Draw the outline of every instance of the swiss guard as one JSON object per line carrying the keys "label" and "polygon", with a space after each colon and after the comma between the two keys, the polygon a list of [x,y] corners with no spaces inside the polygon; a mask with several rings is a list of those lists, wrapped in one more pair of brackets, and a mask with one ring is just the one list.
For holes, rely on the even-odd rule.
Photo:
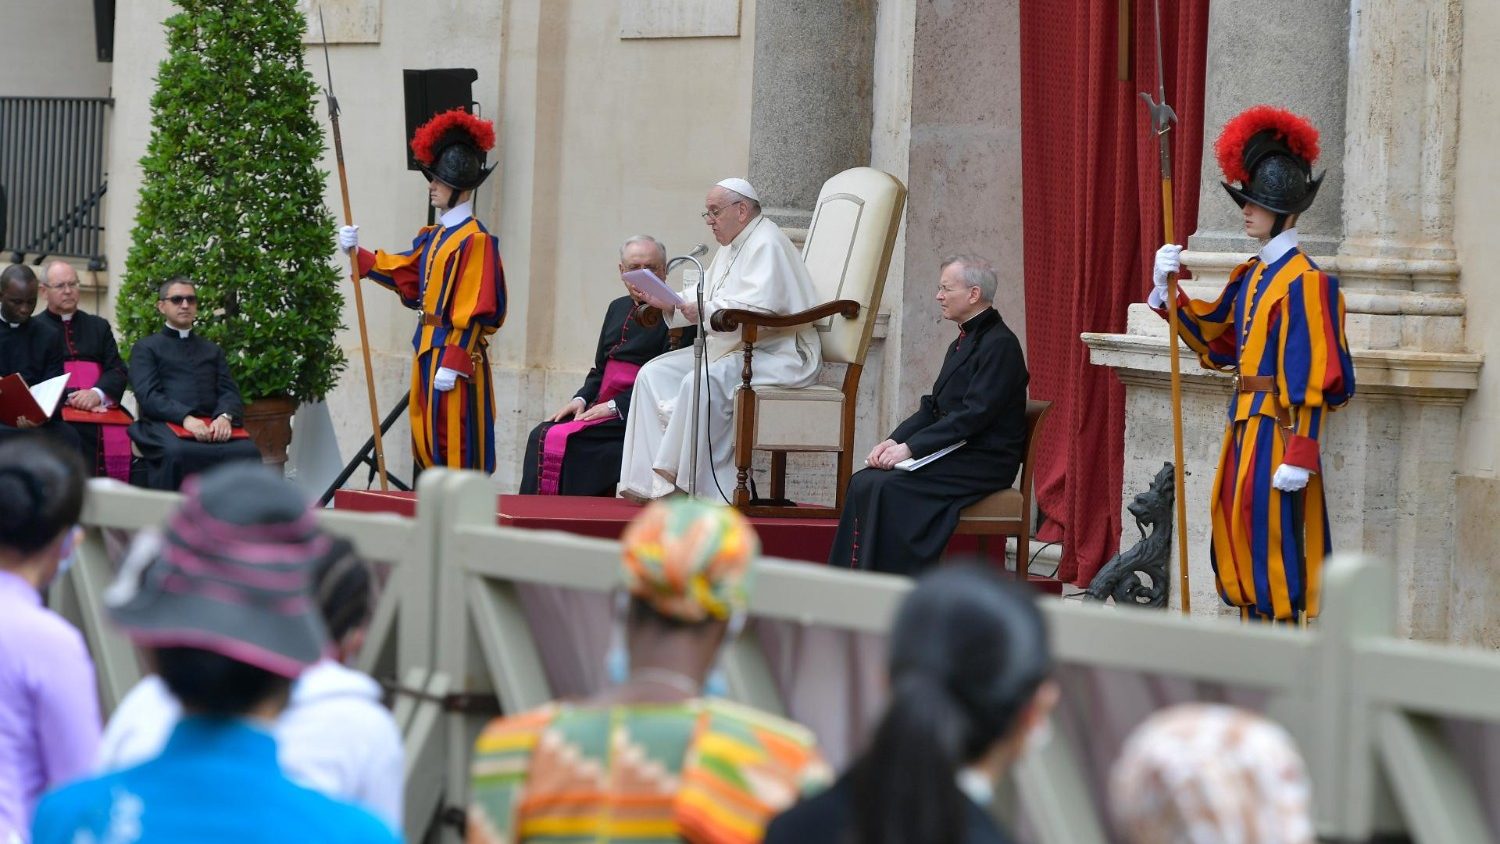
{"label": "swiss guard", "polygon": [[358,226],[343,226],[337,240],[344,251],[357,250],[360,275],[396,292],[405,306],[421,313],[413,339],[414,352],[409,411],[413,455],[418,471],[434,465],[493,472],[495,465],[494,426],[495,411],[487,340],[503,323],[506,307],[504,276],[497,241],[473,215],[472,195],[494,169],[484,165],[496,139],[493,124],[459,108],[438,114],[417,129],[409,144],[429,183],[428,199],[441,216],[438,225],[421,228],[408,251],[393,254],[358,247]]}
{"label": "swiss guard", "polygon": [[[1298,246],[1296,219],[1313,203],[1323,178],[1311,173],[1319,152],[1319,133],[1304,117],[1262,104],[1251,108],[1226,123],[1214,147],[1228,194],[1243,210],[1245,234],[1264,244],[1256,256],[1234,268],[1220,296],[1214,301],[1192,300],[1178,291],[1179,334],[1206,368],[1233,372],[1233,389],[1213,492],[1211,557],[1220,596],[1249,619],[1292,623],[1318,615],[1323,562],[1331,549],[1319,448],[1326,412],[1342,407],[1355,393],[1355,374],[1344,330],[1345,305],[1336,278],[1323,272]],[[1166,244],[1156,254],[1149,304],[1164,317],[1168,275],[1179,270],[1180,245]]]}

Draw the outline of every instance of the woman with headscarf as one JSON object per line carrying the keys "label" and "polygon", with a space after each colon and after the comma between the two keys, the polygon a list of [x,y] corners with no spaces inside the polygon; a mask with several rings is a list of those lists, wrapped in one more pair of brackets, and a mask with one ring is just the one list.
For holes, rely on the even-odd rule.
{"label": "woman with headscarf", "polygon": [[749,844],[760,841],[767,820],[806,790],[826,783],[826,772],[809,731],[795,723],[702,693],[724,646],[746,617],[748,580],[759,542],[745,518],[728,507],[677,497],[650,505],[628,528],[623,538],[624,574],[629,600],[624,632],[630,667],[623,681],[580,703],[557,703],[491,723],[480,736],[472,769],[467,841],[477,844],[500,842],[631,841]]}
{"label": "woman with headscarf", "polygon": [[941,568],[924,575],[902,603],[890,633],[889,669],[890,701],[868,747],[833,787],[777,818],[766,833],[766,844],[802,844],[806,842],[847,842],[851,844],[1008,844],[1012,839],[988,813],[995,783],[1042,736],[1059,692],[1049,677],[1052,666],[1045,624],[1030,591],[980,566],[960,565]]}
{"label": "woman with headscarf", "polygon": [[62,560],[70,554],[74,528],[82,508],[85,471],[77,454],[35,438],[0,445],[0,614],[0,842],[24,841],[35,806],[43,791],[88,772],[101,731],[94,669],[80,632],[42,604],[41,591],[55,578]]}
{"label": "woman with headscarf", "polygon": [[1169,708],[1142,723],[1127,740],[1112,771],[1109,796],[1116,827],[1128,844],[1313,844],[1315,837],[1310,817],[1311,796],[1308,775],[1292,738],[1282,727],[1254,713],[1223,705],[1189,704]]}

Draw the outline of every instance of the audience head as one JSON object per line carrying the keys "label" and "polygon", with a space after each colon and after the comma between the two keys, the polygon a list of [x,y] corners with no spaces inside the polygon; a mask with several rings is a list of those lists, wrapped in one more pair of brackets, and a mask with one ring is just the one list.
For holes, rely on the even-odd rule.
{"label": "audience head", "polygon": [[153,650],[156,670],[189,713],[273,717],[284,706],[292,679],[322,656],[328,640],[310,596],[309,581],[314,563],[330,555],[333,540],[318,528],[307,501],[295,487],[262,465],[247,462],[222,465],[184,483],[185,500],[169,518],[161,534],[140,536],[105,598],[114,619],[137,644]]}
{"label": "audience head", "polygon": [[758,194],[746,179],[728,178],[719,182],[709,190],[705,202],[705,212],[701,215],[710,228],[717,243],[722,246],[730,243],[762,212]]}
{"label": "audience head", "polygon": [[329,551],[313,564],[311,575],[311,588],[336,658],[344,663],[357,656],[363,645],[366,632],[373,615],[376,597],[374,574],[368,563],[361,558],[347,539],[334,537]]}
{"label": "audience head", "polygon": [[665,280],[667,273],[667,259],[666,247],[652,235],[639,234],[629,238],[621,245],[619,270],[621,274],[634,270],[647,269],[654,273],[659,279]]}
{"label": "audience head", "polygon": [[163,316],[167,324],[173,328],[180,330],[190,329],[195,322],[199,307],[195,282],[185,277],[176,277],[161,284],[158,289],[157,309]]}
{"label": "audience head", "polygon": [[941,305],[942,318],[962,323],[991,306],[996,294],[997,276],[991,263],[982,257],[971,255],[956,255],[944,258],[940,265],[940,282],[935,298]]}
{"label": "audience head", "polygon": [[742,626],[747,608],[751,566],[759,551],[759,540],[749,522],[735,509],[683,496],[654,502],[630,523],[622,537],[624,578],[630,601],[626,634],[632,667],[671,659],[680,670],[702,680],[712,668],[720,648],[732,628]]}
{"label": "audience head", "polygon": [[889,636],[890,702],[869,746],[853,768],[855,813],[859,844],[893,844],[920,841],[930,844],[955,844],[962,839],[964,816],[957,775],[967,768],[992,781],[1019,759],[1033,735],[1042,735],[1059,692],[1049,678],[1052,667],[1046,626],[1031,590],[1001,577],[985,565],[951,564],[925,574],[901,604]]}
{"label": "audience head", "polygon": [[0,519],[0,569],[11,571],[40,588],[52,580],[62,557],[66,555],[66,545],[82,510],[86,472],[76,451],[65,450],[42,437],[29,437],[0,445]]}
{"label": "audience head", "polygon": [[47,266],[45,272],[45,280],[42,286],[48,310],[59,315],[68,315],[78,311],[80,282],[77,272],[70,263],[60,260],[53,260]]}
{"label": "audience head", "polygon": [[22,264],[14,264],[0,272],[0,318],[9,323],[18,324],[26,322],[35,310],[38,288],[38,280],[34,272],[29,266]]}
{"label": "audience head", "polygon": [[1142,723],[1128,738],[1110,776],[1110,804],[1117,827],[1129,844],[1310,844],[1316,839],[1310,817],[1310,786],[1306,770],[1290,735],[1280,726],[1259,715],[1224,705],[1188,704],[1164,710]]}

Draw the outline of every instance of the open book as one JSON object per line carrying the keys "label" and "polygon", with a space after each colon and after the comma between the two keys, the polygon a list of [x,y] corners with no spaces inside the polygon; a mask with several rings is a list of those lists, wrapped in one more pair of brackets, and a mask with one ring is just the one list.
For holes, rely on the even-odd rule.
{"label": "open book", "polygon": [[33,387],[29,387],[18,372],[0,378],[0,423],[14,427],[33,427],[43,425],[51,418],[63,396],[69,377],[67,373],[47,380]]}
{"label": "open book", "polygon": [[637,291],[642,298],[651,306],[665,310],[670,310],[682,305],[684,301],[680,295],[669,287],[649,269],[638,269],[625,272],[622,277],[625,282]]}
{"label": "open book", "polygon": [[921,458],[909,458],[896,463],[893,468],[904,471],[913,471],[929,464],[947,455],[965,445],[967,440],[961,440]]}

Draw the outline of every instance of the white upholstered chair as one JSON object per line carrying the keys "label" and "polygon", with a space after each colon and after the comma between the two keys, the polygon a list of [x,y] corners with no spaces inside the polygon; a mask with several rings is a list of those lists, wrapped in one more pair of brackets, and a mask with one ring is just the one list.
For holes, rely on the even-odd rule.
{"label": "white upholstered chair", "polygon": [[[751,515],[838,515],[852,468],[856,396],[904,207],[906,188],[895,176],[862,166],[839,173],[823,184],[811,221],[802,255],[822,305],[796,315],[772,316],[740,310],[726,310],[714,315],[714,327],[720,330],[740,329],[746,344],[741,387],[735,399],[737,484],[733,493],[733,504]],[[815,323],[825,362],[846,365],[841,387],[817,385],[798,389],[750,386],[754,345],[759,327],[786,327]],[[833,507],[794,507],[752,502],[748,484],[753,454],[757,451],[771,452],[770,500],[784,500],[786,456],[788,452],[829,452],[837,454],[836,499]]]}

